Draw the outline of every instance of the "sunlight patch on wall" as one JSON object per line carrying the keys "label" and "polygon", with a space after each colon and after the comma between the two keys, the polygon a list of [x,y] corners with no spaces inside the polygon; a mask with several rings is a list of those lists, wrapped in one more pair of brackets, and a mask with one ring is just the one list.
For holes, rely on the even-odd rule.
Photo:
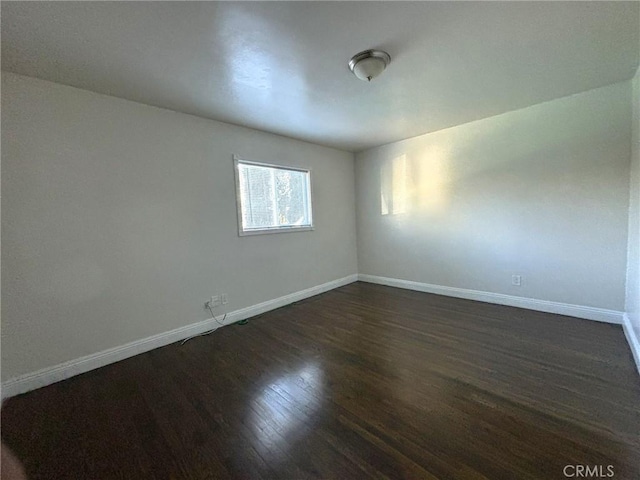
{"label": "sunlight patch on wall", "polygon": [[380,185],[381,215],[396,215],[415,212],[442,213],[446,209],[450,195],[450,178],[448,161],[449,155],[445,148],[437,146],[431,146],[409,154],[403,154],[383,163],[380,168]]}
{"label": "sunlight patch on wall", "polygon": [[381,211],[382,215],[386,215],[390,214],[395,215],[405,213],[409,210],[410,194],[410,190],[407,157],[403,154],[384,164],[381,170]]}
{"label": "sunlight patch on wall", "polygon": [[449,156],[447,150],[439,146],[433,146],[421,151],[415,160],[414,171],[416,186],[416,205],[419,210],[431,213],[440,213],[446,211],[450,198],[450,185],[451,181],[449,169]]}

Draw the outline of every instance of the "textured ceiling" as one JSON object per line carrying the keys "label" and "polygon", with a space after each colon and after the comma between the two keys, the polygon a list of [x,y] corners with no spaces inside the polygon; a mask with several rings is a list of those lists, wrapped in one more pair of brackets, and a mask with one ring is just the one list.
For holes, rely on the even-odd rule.
{"label": "textured ceiling", "polygon": [[[2,69],[187,113],[259,129],[338,148],[355,151],[475,120],[631,78],[639,64],[640,2],[130,2],[2,2],[1,6],[2,38]],[[346,66],[351,55],[368,48],[382,48],[393,58],[387,70],[371,84],[355,79]]]}

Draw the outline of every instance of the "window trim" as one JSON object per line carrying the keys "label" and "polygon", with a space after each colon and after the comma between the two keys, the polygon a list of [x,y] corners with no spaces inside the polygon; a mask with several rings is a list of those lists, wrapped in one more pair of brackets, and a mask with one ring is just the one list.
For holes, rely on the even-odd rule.
{"label": "window trim", "polygon": [[[311,177],[311,169],[299,167],[281,165],[249,160],[234,154],[233,156],[235,180],[237,218],[238,224],[238,236],[249,236],[280,233],[286,233],[310,231],[315,230],[313,211],[313,191]],[[243,229],[242,215],[242,204],[240,186],[239,164],[252,165],[277,169],[291,171],[296,171],[308,174],[309,213],[310,219],[310,225],[298,226],[283,226],[246,230]]]}

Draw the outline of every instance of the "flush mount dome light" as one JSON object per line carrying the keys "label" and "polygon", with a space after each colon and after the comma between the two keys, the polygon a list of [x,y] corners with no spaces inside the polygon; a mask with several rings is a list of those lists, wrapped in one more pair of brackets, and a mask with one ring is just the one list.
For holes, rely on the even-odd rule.
{"label": "flush mount dome light", "polygon": [[370,81],[382,73],[390,62],[390,55],[384,51],[374,50],[366,50],[353,56],[349,62],[349,68],[354,74],[358,78],[364,81]]}

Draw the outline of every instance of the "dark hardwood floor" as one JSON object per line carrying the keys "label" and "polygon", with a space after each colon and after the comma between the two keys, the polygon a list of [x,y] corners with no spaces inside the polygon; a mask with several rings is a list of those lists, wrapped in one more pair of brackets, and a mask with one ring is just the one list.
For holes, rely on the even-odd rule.
{"label": "dark hardwood floor", "polygon": [[[180,345],[174,344],[8,400],[2,410],[2,436],[24,463],[31,479],[211,479],[218,478],[275,479],[337,478],[478,479],[563,479],[566,465],[600,466],[602,478],[612,471],[615,479],[640,480],[640,380],[620,326],[362,283],[355,283],[257,317],[245,325],[233,325]],[[569,467],[565,473],[575,475],[577,467]]]}

